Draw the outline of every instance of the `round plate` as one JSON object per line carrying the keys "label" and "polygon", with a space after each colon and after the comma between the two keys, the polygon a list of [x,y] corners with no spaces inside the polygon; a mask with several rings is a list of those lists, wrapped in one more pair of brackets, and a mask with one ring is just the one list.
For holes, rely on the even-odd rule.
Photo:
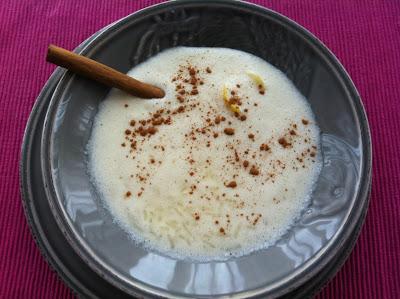
{"label": "round plate", "polygon": [[[40,161],[40,145],[43,125],[46,113],[51,97],[58,82],[65,71],[58,67],[51,76],[43,88],[36,101],[29,118],[25,131],[21,150],[20,173],[20,184],[23,206],[27,220],[35,241],[43,255],[49,264],[73,291],[83,297],[98,298],[104,297],[109,298],[127,298],[130,297],[105,281],[94,273],[73,250],[58,227],[54,218],[51,213],[45,193],[45,189],[42,177],[42,173]],[[95,37],[97,33],[80,45],[75,51],[79,51],[86,44]]]}
{"label": "round plate", "polygon": [[[44,118],[53,92],[57,83],[63,72],[58,68],[50,78],[38,97],[34,106],[25,131],[21,154],[20,172],[22,201],[26,217],[34,238],[42,254],[50,265],[70,288],[81,297],[98,298],[130,298],[130,296],[122,292],[91,270],[73,250],[56,224],[45,196],[40,163],[40,143]],[[344,247],[344,251],[338,253],[334,260],[313,278],[296,290],[285,296],[287,298],[310,298],[337,272],[351,251],[357,239],[367,211],[368,200],[362,209],[364,213],[350,239]]]}
{"label": "round plate", "polygon": [[367,201],[371,174],[371,152],[369,130],[363,107],[356,90],[342,67],[331,53],[313,36],[298,25],[276,13],[250,4],[226,1],[181,1],[162,4],[141,11],[125,18],[106,29],[84,48],[81,53],[90,56],[123,72],[161,50],[178,45],[231,47],[252,53],[270,62],[283,71],[309,100],[322,132],[322,145],[324,164],[310,207],[287,235],[275,245],[248,256],[223,262],[198,263],[176,260],[158,253],[147,251],[130,240],[126,234],[114,221],[99,199],[87,175],[85,146],[89,138],[93,119],[99,102],[108,92],[107,88],[68,73],[61,79],[50,104],[45,123],[42,142],[42,167],[49,203],[58,224],[73,248],[94,271],[119,288],[133,295],[144,293],[161,296],[210,296],[214,295],[261,296],[278,296],[290,293],[311,279],[332,261],[348,242],[362,218],[364,205]]}

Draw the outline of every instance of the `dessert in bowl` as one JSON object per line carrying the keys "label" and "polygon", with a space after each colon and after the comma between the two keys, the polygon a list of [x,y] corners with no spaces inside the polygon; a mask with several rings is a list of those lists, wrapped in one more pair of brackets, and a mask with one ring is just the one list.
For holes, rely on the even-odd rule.
{"label": "dessert in bowl", "polygon": [[86,46],[82,53],[120,70],[164,88],[167,97],[157,100],[139,100],[68,73],[61,80],[54,94],[46,119],[42,144],[44,176],[49,183],[47,191],[54,215],[71,244],[90,266],[112,283],[128,293],[166,296],[265,295],[276,296],[285,294],[298,287],[314,276],[332,259],[355,228],[368,193],[370,170],[369,132],[361,102],[349,78],[329,51],[301,27],[273,12],[246,3],[185,1],[154,6],[117,22]]}
{"label": "dessert in bowl", "polygon": [[162,52],[139,65],[129,72],[135,78],[161,86],[166,90],[166,97],[159,99],[145,100],[114,91],[102,102],[95,120],[89,145],[89,170],[101,196],[115,217],[135,240],[159,251],[185,259],[213,260],[246,254],[258,248],[265,248],[274,243],[285,233],[309,203],[311,193],[320,169],[319,131],[307,101],[281,72],[261,59],[241,51],[223,48],[176,47]]}

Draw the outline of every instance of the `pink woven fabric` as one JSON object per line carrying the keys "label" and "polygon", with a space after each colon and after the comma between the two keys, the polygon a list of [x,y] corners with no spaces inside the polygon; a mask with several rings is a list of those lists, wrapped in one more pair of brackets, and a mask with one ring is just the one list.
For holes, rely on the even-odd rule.
{"label": "pink woven fabric", "polygon": [[[255,2],[278,11],[298,22],[316,35],[334,52],[344,65],[353,79],[361,94],[369,116],[374,146],[374,176],[370,209],[360,238],[351,256],[338,274],[319,294],[317,298],[400,298],[400,180],[399,132],[400,128],[400,2],[388,0],[375,1],[371,0],[358,1],[272,0]],[[25,125],[36,97],[54,69],[52,65],[45,63],[46,46],[51,42],[71,50],[90,35],[106,25],[143,7],[156,3],[156,1],[98,0],[65,1],[61,0],[10,0],[1,4],[0,11],[0,196],[0,298],[73,298],[72,294],[50,269],[36,247],[24,217],[20,199],[18,173],[19,152]]]}

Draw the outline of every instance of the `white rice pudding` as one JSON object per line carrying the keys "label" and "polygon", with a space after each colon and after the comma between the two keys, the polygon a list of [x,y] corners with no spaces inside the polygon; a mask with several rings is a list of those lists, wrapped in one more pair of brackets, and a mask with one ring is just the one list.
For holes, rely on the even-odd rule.
{"label": "white rice pudding", "polygon": [[221,48],[193,48],[179,47],[164,51],[132,69],[128,75],[163,88],[167,95],[162,99],[144,100],[113,90],[99,108],[89,145],[89,169],[95,185],[114,217],[134,239],[148,247],[176,257],[202,260],[223,258],[242,255],[273,244],[288,230],[308,204],[312,190],[320,169],[319,131],[312,112],[305,99],[283,73],[258,57],[236,50]]}

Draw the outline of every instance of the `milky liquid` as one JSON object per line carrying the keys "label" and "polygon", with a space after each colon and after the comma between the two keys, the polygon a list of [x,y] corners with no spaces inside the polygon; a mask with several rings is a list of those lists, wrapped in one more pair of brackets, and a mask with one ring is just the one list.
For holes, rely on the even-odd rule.
{"label": "milky liquid", "polygon": [[320,169],[319,131],[312,112],[305,99],[283,73],[262,59],[241,51],[221,48],[193,48],[177,47],[163,52],[135,67],[128,74],[138,79],[161,87],[167,92],[164,99],[144,100],[113,90],[99,108],[89,145],[89,168],[91,176],[104,202],[119,223],[130,233],[134,240],[166,254],[183,258],[206,259],[218,259],[246,254],[254,250],[267,247],[277,241],[290,227],[309,203],[312,188]]}

